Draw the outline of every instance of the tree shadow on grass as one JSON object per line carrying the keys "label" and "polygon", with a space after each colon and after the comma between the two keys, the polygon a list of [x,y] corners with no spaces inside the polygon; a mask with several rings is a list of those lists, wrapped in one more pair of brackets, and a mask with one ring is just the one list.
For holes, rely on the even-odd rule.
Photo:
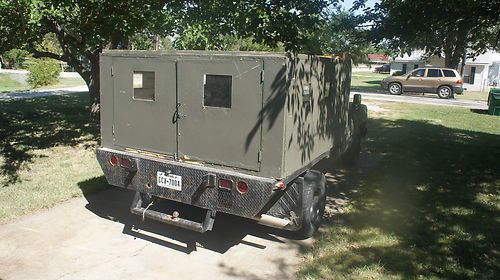
{"label": "tree shadow on grass", "polygon": [[7,185],[18,181],[18,171],[24,164],[32,161],[34,156],[32,150],[48,148],[59,145],[74,146],[89,143],[90,139],[95,142],[98,138],[98,124],[91,122],[89,116],[88,95],[82,94],[69,94],[67,95],[5,101],[0,101],[0,159],[3,158],[0,164],[0,176],[5,176]]}
{"label": "tree shadow on grass", "polygon": [[[315,257],[313,262],[306,264],[298,275],[312,275],[321,278],[331,275],[343,275],[348,278],[369,275],[376,277],[393,277],[404,278],[433,277],[457,279],[493,279],[500,274],[500,248],[498,243],[500,204],[500,135],[453,129],[421,121],[372,119],[369,124],[370,132],[366,144],[367,154],[381,159],[374,168],[348,174],[336,182],[336,188],[345,190],[351,200],[349,210],[330,219],[317,247],[312,253]],[[334,249],[323,251],[326,246]]]}

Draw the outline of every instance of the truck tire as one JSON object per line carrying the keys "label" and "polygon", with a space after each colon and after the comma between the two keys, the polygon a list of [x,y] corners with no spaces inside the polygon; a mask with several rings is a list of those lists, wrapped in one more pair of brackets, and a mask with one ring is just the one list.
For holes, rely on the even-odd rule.
{"label": "truck tire", "polygon": [[296,232],[300,238],[309,238],[316,232],[321,224],[326,204],[326,179],[324,173],[314,170],[310,170],[303,176],[302,199],[302,212],[301,219],[302,223],[300,229]]}

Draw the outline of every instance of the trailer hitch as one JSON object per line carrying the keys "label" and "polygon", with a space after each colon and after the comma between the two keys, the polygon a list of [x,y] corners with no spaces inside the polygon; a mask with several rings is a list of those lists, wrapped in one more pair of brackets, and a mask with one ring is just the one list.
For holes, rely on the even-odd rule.
{"label": "trailer hitch", "polygon": [[149,207],[146,208],[142,207],[143,202],[142,201],[141,192],[136,192],[134,199],[131,206],[131,213],[154,220],[186,229],[202,233],[208,231],[212,230],[215,218],[216,212],[215,210],[207,210],[204,221],[200,223],[195,221],[179,218],[177,212],[175,212],[171,215],[153,210],[148,209]]}

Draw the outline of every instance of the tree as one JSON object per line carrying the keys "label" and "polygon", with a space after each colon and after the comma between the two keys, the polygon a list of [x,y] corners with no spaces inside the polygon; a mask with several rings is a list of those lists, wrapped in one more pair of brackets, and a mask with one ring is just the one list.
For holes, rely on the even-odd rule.
{"label": "tree", "polygon": [[[144,26],[148,26],[148,20],[162,17],[162,8],[165,4],[161,1],[153,0],[142,1],[138,0],[119,1],[105,0],[78,0],[74,1],[56,0],[0,0],[0,20],[1,32],[0,51],[16,47],[25,49],[32,53],[34,57],[39,58],[46,57],[66,62],[78,72],[88,85],[92,104],[92,112],[96,114],[99,110],[99,53],[105,48],[116,48]],[[54,34],[60,47],[60,52],[49,51],[39,47],[45,35],[50,33]]]}
{"label": "tree", "polygon": [[[220,0],[213,1],[149,0],[71,0],[0,0],[0,53],[13,48],[23,48],[32,53],[34,57],[47,57],[67,62],[71,66],[79,73],[88,85],[93,113],[97,113],[99,109],[99,54],[103,49],[128,48],[131,37],[138,33],[153,34],[163,36],[181,34],[195,27],[207,38],[216,38],[221,35],[230,34],[245,37],[253,36],[257,42],[264,42],[269,45],[275,45],[281,42],[290,50],[298,49],[304,39],[305,30],[314,29],[320,19],[319,14],[327,5],[328,0],[311,0],[307,1],[295,0],[284,1],[278,0],[238,0],[234,1]],[[45,34],[54,33],[61,48],[60,53],[40,49],[39,45]]]}
{"label": "tree", "polygon": [[354,64],[367,63],[367,54],[376,51],[371,45],[368,38],[368,30],[363,27],[364,22],[364,18],[351,12],[337,8],[327,14],[321,27],[310,35],[312,38],[305,47],[305,51],[309,51],[313,53],[324,54],[347,55],[352,59]]}
{"label": "tree", "polygon": [[[500,24],[498,16],[500,9],[500,2],[488,0],[426,1],[382,0],[369,9],[365,20],[374,26],[371,30],[372,40],[376,43],[385,43],[392,49],[400,53],[408,53],[416,49],[424,50],[427,56],[436,55],[445,57],[445,67],[458,68],[460,61],[469,58],[473,58],[491,48],[498,49],[500,36]],[[365,0],[357,0],[358,7],[363,7]]]}

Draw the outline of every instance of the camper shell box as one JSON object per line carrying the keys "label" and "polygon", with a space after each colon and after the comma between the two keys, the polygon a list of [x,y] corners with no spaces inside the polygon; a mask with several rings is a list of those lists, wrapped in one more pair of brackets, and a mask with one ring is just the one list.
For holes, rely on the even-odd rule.
{"label": "camper shell box", "polygon": [[[259,220],[264,223],[292,230],[300,228],[304,174],[321,159],[328,157],[337,158],[348,149],[354,134],[349,98],[351,70],[351,61],[343,58],[268,53],[238,52],[201,52],[105,51],[100,58],[101,145],[97,151],[97,157],[109,184],[138,191],[131,212],[143,215],[147,209],[142,206],[144,199],[154,197],[190,204],[207,210],[206,221],[196,223],[171,214],[148,211],[150,218],[199,231],[211,230],[216,211]],[[236,186],[242,181],[248,186],[245,192]]]}

